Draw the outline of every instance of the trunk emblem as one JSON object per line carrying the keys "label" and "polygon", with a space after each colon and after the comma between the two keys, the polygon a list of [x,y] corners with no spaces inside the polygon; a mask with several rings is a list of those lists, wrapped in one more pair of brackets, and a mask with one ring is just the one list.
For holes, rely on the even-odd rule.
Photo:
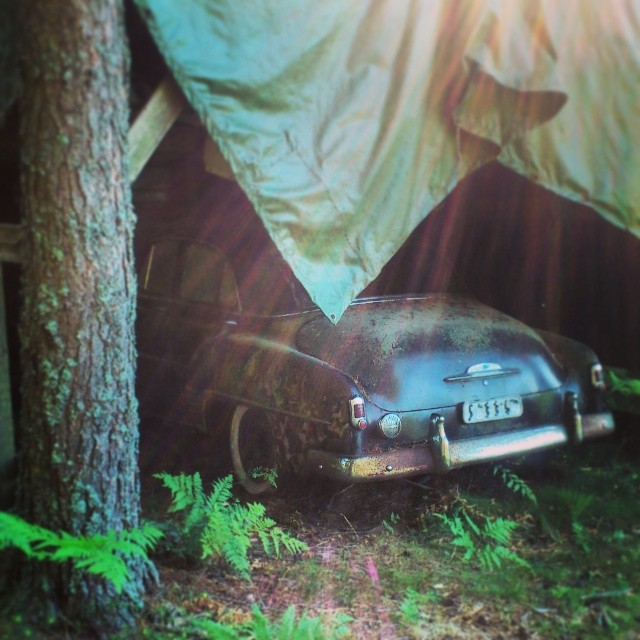
{"label": "trunk emblem", "polygon": [[504,368],[500,365],[496,363],[480,363],[469,366],[463,373],[454,375],[444,378],[444,382],[464,382],[473,380],[486,378],[519,374],[520,370],[516,368]]}
{"label": "trunk emblem", "polygon": [[380,430],[384,436],[391,439],[397,437],[401,430],[401,418],[398,414],[392,413],[387,413],[379,421],[379,426]]}

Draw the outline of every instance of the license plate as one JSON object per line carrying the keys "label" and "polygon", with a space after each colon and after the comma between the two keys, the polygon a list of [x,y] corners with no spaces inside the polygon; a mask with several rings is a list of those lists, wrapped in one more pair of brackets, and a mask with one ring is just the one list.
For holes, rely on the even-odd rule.
{"label": "license plate", "polygon": [[523,406],[521,397],[517,396],[510,396],[483,401],[465,402],[462,408],[462,413],[463,421],[468,424],[519,417],[523,414]]}

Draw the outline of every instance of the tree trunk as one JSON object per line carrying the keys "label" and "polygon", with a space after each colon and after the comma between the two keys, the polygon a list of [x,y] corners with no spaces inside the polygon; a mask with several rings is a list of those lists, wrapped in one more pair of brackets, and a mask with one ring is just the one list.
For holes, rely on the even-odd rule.
{"label": "tree trunk", "polygon": [[[27,520],[51,529],[86,535],[136,528],[139,524],[138,421],[134,388],[135,366],[134,326],[136,282],[133,269],[132,242],[134,223],[127,173],[125,145],[128,128],[128,50],[124,31],[123,0],[26,0],[20,4],[24,46],[23,102],[21,131],[22,193],[27,230],[21,325],[21,359],[23,374],[19,499]],[[62,566],[32,565],[29,582],[43,611],[59,613],[104,634],[133,623],[142,598],[145,568],[133,563],[131,580],[121,595],[100,578]]]}

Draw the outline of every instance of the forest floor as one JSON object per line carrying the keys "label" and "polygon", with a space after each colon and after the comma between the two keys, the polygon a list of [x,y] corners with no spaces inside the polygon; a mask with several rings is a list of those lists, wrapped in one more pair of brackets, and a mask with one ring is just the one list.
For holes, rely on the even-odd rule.
{"label": "forest floor", "polygon": [[[199,470],[208,490],[221,473],[210,465],[211,451],[177,432],[170,438],[143,439],[142,462],[143,513],[165,529],[165,536],[152,556],[160,576],[159,586],[149,595],[135,638],[170,639],[365,639],[493,639],[497,640],[640,639],[640,437],[636,421],[628,421],[612,438],[497,465],[480,465],[437,477],[348,485],[317,478],[288,480],[279,477],[277,490],[261,496],[248,496],[235,485],[230,503],[242,505],[261,503],[278,526],[307,545],[307,550],[295,554],[267,555],[254,534],[249,552],[250,580],[239,575],[223,556],[201,559],[201,547],[186,538],[179,514],[170,514],[171,494],[153,474],[160,471],[191,474]],[[49,640],[85,640],[70,626],[41,633],[21,623],[0,626],[12,634],[5,638],[45,638]]]}
{"label": "forest floor", "polygon": [[[305,637],[483,639],[640,638],[640,439],[631,422],[613,438],[500,465],[482,465],[439,477],[349,485],[316,478],[284,482],[272,494],[247,498],[239,488],[235,493],[240,502],[260,501],[278,525],[308,545],[308,550],[294,556],[269,557],[256,543],[250,551],[251,580],[242,579],[222,560],[213,562],[171,549],[156,558],[162,586],[151,598],[145,623],[151,637],[226,637],[208,634],[199,621],[214,620],[247,634],[227,637],[301,638]],[[170,494],[157,479],[147,476],[143,484],[146,507],[152,512],[167,512]],[[293,604],[297,618],[290,635],[280,635],[282,617]],[[255,633],[256,607],[269,624],[269,636]],[[304,635],[305,622],[322,621],[322,635]],[[202,469],[195,454],[191,462]]]}

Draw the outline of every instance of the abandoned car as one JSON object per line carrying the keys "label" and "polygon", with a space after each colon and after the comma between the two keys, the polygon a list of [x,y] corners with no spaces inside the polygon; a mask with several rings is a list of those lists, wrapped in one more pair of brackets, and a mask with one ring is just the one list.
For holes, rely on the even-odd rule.
{"label": "abandoned car", "polygon": [[140,253],[138,327],[139,391],[142,413],[152,413],[208,431],[224,428],[236,475],[248,491],[258,494],[269,486],[262,472],[272,468],[321,474],[350,482],[445,472],[466,465],[524,454],[607,434],[614,428],[613,416],[605,409],[603,370],[592,350],[571,340],[535,330],[506,315],[473,300],[451,294],[391,295],[356,299],[335,326],[316,308],[277,251],[245,197],[236,187],[212,199],[210,192],[198,202],[187,224],[152,235]]}

